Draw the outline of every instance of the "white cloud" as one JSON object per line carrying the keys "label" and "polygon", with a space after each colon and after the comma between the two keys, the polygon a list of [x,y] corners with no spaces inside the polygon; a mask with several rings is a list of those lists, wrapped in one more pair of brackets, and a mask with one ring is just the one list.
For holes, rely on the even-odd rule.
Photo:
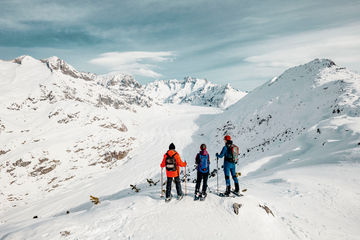
{"label": "white cloud", "polygon": [[358,70],[356,65],[360,60],[360,23],[358,23],[353,25],[344,27],[324,30],[305,32],[287,37],[283,37],[269,40],[251,47],[257,54],[246,58],[245,61],[258,67],[283,68],[287,68],[310,61],[316,58],[328,58],[333,60],[338,64]]}
{"label": "white cloud", "polygon": [[100,56],[94,59],[90,60],[90,63],[101,66],[105,67],[108,71],[116,71],[134,75],[149,77],[154,78],[158,78],[162,76],[162,75],[154,70],[154,68],[158,68],[158,66],[152,63],[159,63],[163,62],[172,61],[175,56],[173,52],[167,51],[156,52],[134,51],[129,52],[109,52],[101,54]]}
{"label": "white cloud", "polygon": [[85,9],[83,5],[75,4],[68,5],[61,2],[38,0],[27,1],[17,0],[3,1],[4,8],[0,10],[1,17],[0,22],[0,29],[20,30],[28,30],[32,28],[32,22],[43,22],[52,23],[60,25],[67,25],[71,24],[75,25],[83,21],[97,9],[91,5],[87,5]]}

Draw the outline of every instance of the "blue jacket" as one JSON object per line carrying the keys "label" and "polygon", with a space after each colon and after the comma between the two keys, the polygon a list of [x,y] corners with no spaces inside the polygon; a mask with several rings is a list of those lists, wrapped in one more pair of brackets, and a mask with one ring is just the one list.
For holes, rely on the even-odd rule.
{"label": "blue jacket", "polygon": [[221,158],[225,156],[224,160],[227,161],[229,161],[227,156],[228,150],[227,146],[225,145],[222,149],[221,153],[217,155],[220,159]]}

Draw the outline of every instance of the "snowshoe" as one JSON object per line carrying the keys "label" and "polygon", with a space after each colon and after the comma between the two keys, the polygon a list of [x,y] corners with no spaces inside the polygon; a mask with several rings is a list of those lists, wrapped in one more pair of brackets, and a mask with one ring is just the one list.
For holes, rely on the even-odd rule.
{"label": "snowshoe", "polygon": [[205,194],[204,192],[200,197],[200,201],[204,201],[207,196],[206,192]]}
{"label": "snowshoe", "polygon": [[165,202],[170,202],[171,201],[171,197],[167,197],[169,198],[165,198]]}

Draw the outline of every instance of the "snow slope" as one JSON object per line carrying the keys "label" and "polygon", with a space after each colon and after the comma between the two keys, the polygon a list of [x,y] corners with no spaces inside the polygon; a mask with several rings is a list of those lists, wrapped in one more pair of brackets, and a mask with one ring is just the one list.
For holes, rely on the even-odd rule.
{"label": "snow slope", "polygon": [[246,95],[246,93],[232,88],[230,84],[223,86],[211,83],[205,79],[201,79],[188,77],[185,77],[184,80],[164,80],[152,82],[144,86],[148,95],[155,99],[157,99],[166,103],[188,103],[193,105],[208,106],[213,106],[222,108],[226,108],[233,104]]}
{"label": "snow slope", "polygon": [[[316,60],[307,64],[290,69],[275,80],[256,89],[227,110],[197,106],[172,104],[147,108],[137,108],[136,112],[120,110],[122,119],[129,130],[125,134],[137,137],[131,143],[132,150],[118,165],[94,175],[88,167],[83,169],[83,174],[92,178],[79,178],[71,184],[36,199],[29,199],[26,204],[10,208],[1,205],[0,222],[0,239],[166,239],[170,236],[175,239],[269,239],[358,239],[360,235],[359,224],[360,209],[359,140],[359,76],[335,65],[330,60]],[[247,190],[241,198],[220,198],[216,196],[216,176],[209,179],[209,195],[205,202],[192,201],[194,188],[194,159],[201,143],[206,143],[211,157],[211,169],[215,169],[216,161],[213,157],[223,146],[222,138],[225,133],[231,134],[235,142],[245,154],[240,158],[238,169],[243,174],[240,178],[240,187]],[[188,162],[187,196],[181,201],[174,200],[167,204],[160,198],[160,185],[150,186],[145,179],[152,178],[156,183],[160,178],[160,162],[170,142],[174,142],[181,157]],[[221,191],[225,185],[220,160],[219,183]],[[99,197],[101,202],[98,206],[89,201],[90,194]],[[233,212],[232,203],[242,203],[238,216]],[[130,189],[129,184],[135,184],[141,191],[137,193]],[[258,205],[266,205],[272,210],[273,216]],[[102,140],[109,140],[113,136],[101,135]],[[7,120],[4,125],[7,130],[9,124]],[[92,133],[97,136],[97,128]],[[36,187],[38,183],[33,183],[32,188]],[[13,69],[19,66],[9,65]]]}
{"label": "snow slope", "polygon": [[113,82],[115,77],[104,79],[98,76],[78,72],[64,62],[55,57],[40,61],[28,56],[23,56],[12,61],[0,61],[0,90],[0,136],[0,167],[1,171],[0,186],[2,190],[0,194],[1,211],[10,206],[22,205],[32,200],[40,198],[45,195],[62,187],[68,186],[82,178],[87,178],[92,174],[104,172],[121,163],[121,159],[125,158],[132,147],[134,136],[129,128],[133,123],[132,119],[137,108],[150,107],[154,102],[131,85],[120,83],[112,85],[121,86],[123,90],[120,94],[115,90],[101,86],[96,81]]}
{"label": "snow slope", "polygon": [[[292,68],[286,71],[274,81],[266,83],[244,97],[241,101],[234,105],[227,111],[208,124],[211,132],[210,138],[231,134],[235,140],[243,149],[242,162],[251,163],[263,156],[278,156],[261,165],[268,170],[273,168],[277,170],[302,166],[326,163],[357,162],[359,158],[360,108],[360,76],[344,68],[335,65],[332,61],[325,59],[319,60],[317,59],[306,64]],[[212,126],[218,126],[217,130]]]}

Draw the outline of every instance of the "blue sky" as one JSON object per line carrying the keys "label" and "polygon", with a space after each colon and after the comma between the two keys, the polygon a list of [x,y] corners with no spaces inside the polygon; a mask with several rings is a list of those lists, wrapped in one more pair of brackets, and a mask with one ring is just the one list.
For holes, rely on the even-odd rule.
{"label": "blue sky", "polygon": [[166,0],[134,0],[84,1],[68,0],[57,1],[41,0],[0,0],[0,59],[12,59],[21,55],[30,55],[36,58],[47,58],[54,55],[60,57],[79,70],[101,74],[114,71],[126,72],[134,75],[137,80],[143,83],[157,79],[181,79],[186,76],[205,78],[219,84],[230,83],[237,88],[244,90],[251,90],[292,66],[305,63],[315,58],[330,58],[338,64],[360,72],[360,1],[307,0],[299,1],[288,0],[264,1],[255,0],[249,1],[237,0],[231,1],[191,0],[174,1]]}

